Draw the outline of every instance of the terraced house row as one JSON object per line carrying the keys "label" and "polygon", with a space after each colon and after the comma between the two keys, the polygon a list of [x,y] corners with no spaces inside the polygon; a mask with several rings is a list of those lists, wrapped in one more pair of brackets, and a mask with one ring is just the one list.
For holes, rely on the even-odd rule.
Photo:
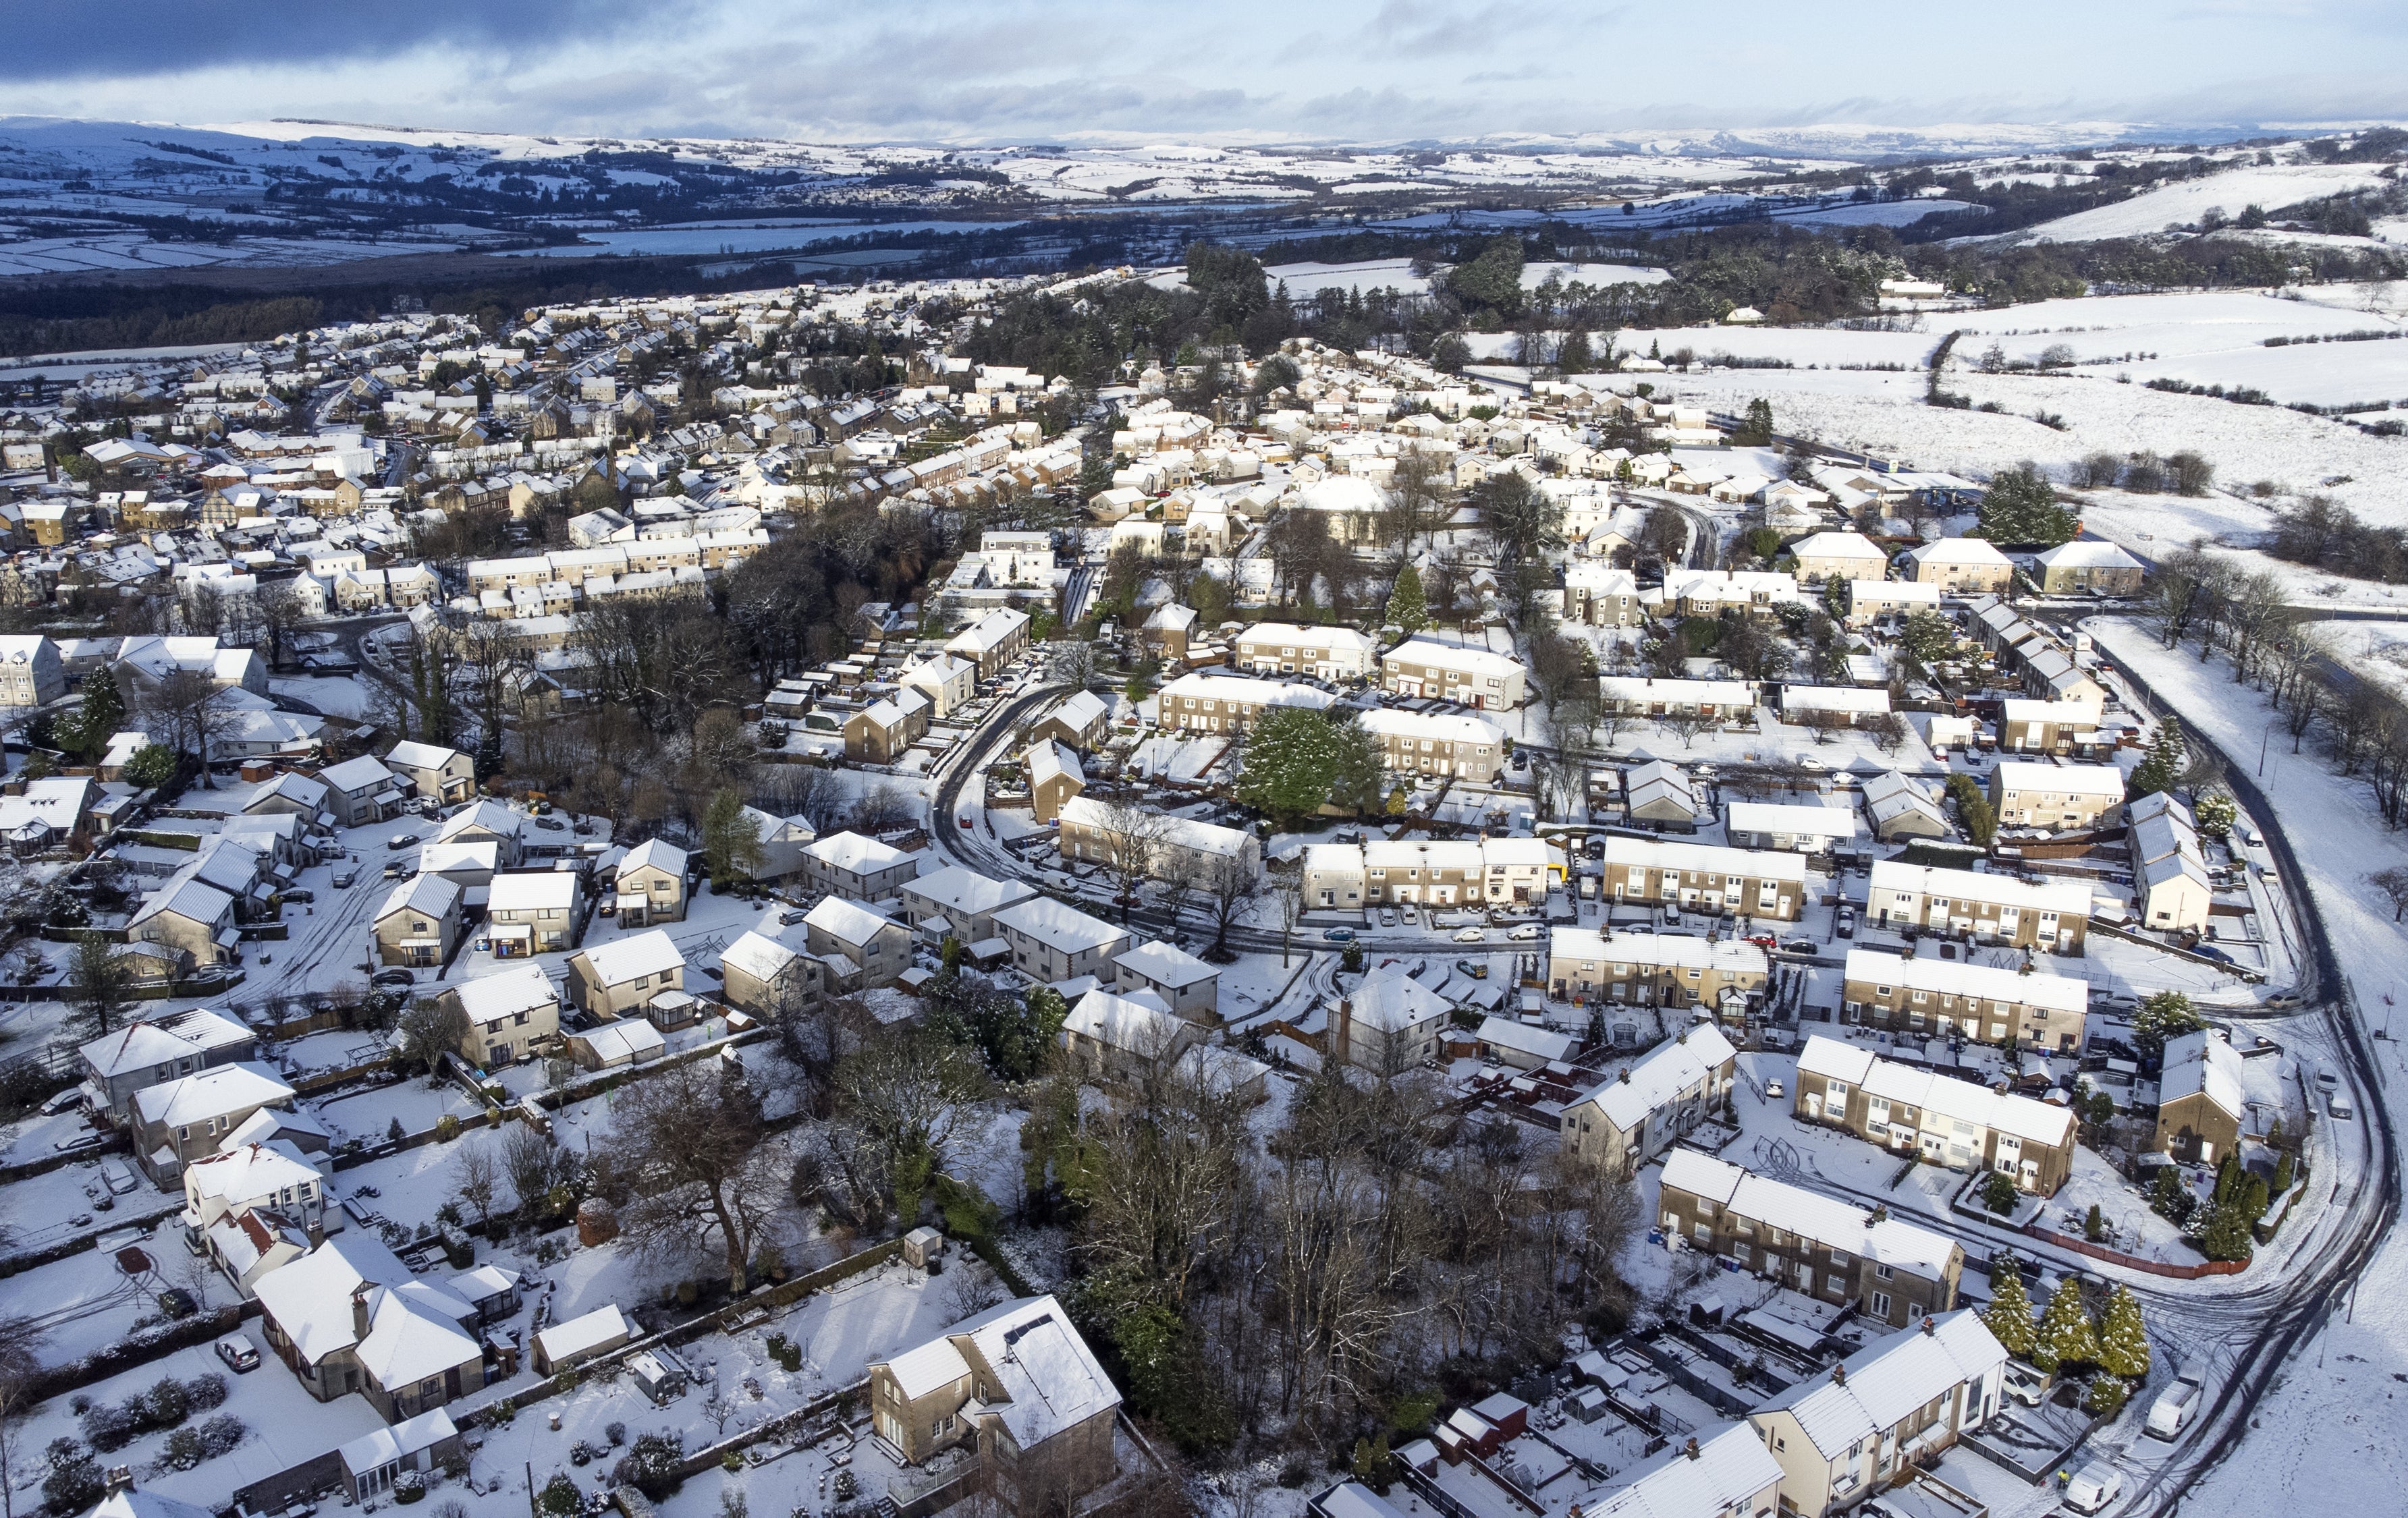
{"label": "terraced house row", "polygon": [[1760,946],[1739,939],[1712,941],[1690,936],[1623,932],[1610,936],[1595,928],[1555,927],[1550,934],[1547,979],[1552,996],[1579,1002],[1633,1006],[1705,1007],[1743,1012],[1748,997],[1762,991],[1769,974],[1769,959]]}
{"label": "terraced house row", "polygon": [[1375,709],[1363,712],[1358,719],[1363,729],[1381,740],[1386,767],[1396,773],[1493,780],[1505,769],[1505,734],[1495,725],[1476,717],[1440,713],[1424,713],[1390,709]]}
{"label": "terraced house row", "polygon": [[2053,1053],[2076,1053],[2084,1043],[2089,988],[2088,981],[1959,961],[1898,955],[1875,950],[1851,950],[1846,957],[1843,995],[1844,1021],[1914,1035],[1959,1036],[1974,1041],[2003,1045],[2012,1039],[2021,1047]]}
{"label": "terraced house row", "polygon": [[1898,1153],[1959,1170],[1993,1171],[2009,1176],[2023,1190],[2052,1196],[2071,1175],[2076,1124],[2071,1110],[1877,1057],[1869,1050],[1833,1038],[1811,1038],[1799,1058],[1793,1112],[1799,1120],[1841,1128]]}
{"label": "terraced house row", "polygon": [[1510,838],[1455,840],[1402,839],[1309,846],[1303,866],[1306,901],[1312,909],[1352,910],[1384,905],[1417,904],[1446,906],[1467,903],[1543,900],[1550,881],[1564,877],[1563,858],[1544,839]]}
{"label": "terraced house row", "polygon": [[1711,915],[1731,915],[1795,922],[1801,913],[1806,895],[1804,856],[1794,852],[1761,852],[1687,842],[1638,838],[1616,835],[1607,838],[1603,866],[1603,892],[1611,902],[1669,905]]}

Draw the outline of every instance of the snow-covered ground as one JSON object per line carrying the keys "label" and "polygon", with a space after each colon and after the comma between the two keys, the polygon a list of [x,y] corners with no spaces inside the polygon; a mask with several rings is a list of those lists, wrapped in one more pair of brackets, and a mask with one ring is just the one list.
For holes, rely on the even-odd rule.
{"label": "snow-covered ground", "polygon": [[2380,165],[2289,165],[2243,166],[2200,179],[2178,180],[2119,202],[2037,224],[2017,235],[2022,241],[2073,241],[2144,236],[2164,231],[2171,225],[2193,225],[2213,207],[2236,219],[2247,206],[2256,205],[2270,212],[2285,206],[2377,186]]}

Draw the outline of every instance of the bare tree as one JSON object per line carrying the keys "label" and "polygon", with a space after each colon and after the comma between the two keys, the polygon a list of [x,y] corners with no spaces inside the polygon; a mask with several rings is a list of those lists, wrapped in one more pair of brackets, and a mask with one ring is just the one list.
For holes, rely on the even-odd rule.
{"label": "bare tree", "polygon": [[2395,909],[2395,922],[2401,921],[2404,915],[2408,915],[2408,867],[2393,866],[2370,876],[2370,881]]}
{"label": "bare tree", "polygon": [[1286,881],[1276,887],[1275,897],[1281,928],[1283,968],[1289,967],[1291,940],[1303,914],[1304,907],[1303,884],[1300,878]]}
{"label": "bare tree", "polygon": [[837,1115],[829,1132],[829,1157],[838,1167],[829,1187],[832,1198],[866,1219],[891,1200],[909,1220],[929,1178],[944,1169],[959,1143],[984,1125],[993,1092],[985,1069],[973,1053],[933,1029],[889,1029],[867,1040],[838,1065],[833,1083]]}
{"label": "bare tree", "polygon": [[397,1058],[404,1067],[421,1067],[432,1078],[437,1071],[443,1055],[461,1048],[469,1031],[469,1021],[457,1003],[446,995],[417,999],[400,1018]]}
{"label": "bare tree", "polygon": [[1101,866],[1113,884],[1125,924],[1127,920],[1140,884],[1154,874],[1165,840],[1170,829],[1169,819],[1124,798],[1104,802],[1096,813],[1092,831],[1102,852]]}
{"label": "bare tree", "polygon": [[1247,915],[1252,903],[1263,888],[1258,874],[1237,859],[1220,859],[1207,871],[1200,886],[1206,912],[1215,933],[1210,953],[1216,960],[1228,954],[1226,938],[1231,928]]}
{"label": "bare tree", "polygon": [[489,1231],[500,1177],[499,1164],[490,1146],[480,1143],[470,1143],[462,1146],[453,1162],[457,1179],[455,1193],[476,1214],[480,1232]]}
{"label": "bare tree", "polygon": [[626,1197],[618,1198],[622,1226],[640,1250],[681,1252],[719,1243],[732,1294],[746,1292],[753,1248],[784,1197],[786,1175],[765,1147],[759,1105],[739,1073],[714,1067],[715,1062],[697,1060],[651,1077],[621,1092],[610,1136],[614,1168],[625,1181]]}
{"label": "bare tree", "polygon": [[1659,732],[1680,738],[1684,750],[1692,746],[1697,736],[1716,726],[1716,720],[1690,711],[1676,711],[1657,715],[1654,721]]}
{"label": "bare tree", "polygon": [[1443,521],[1448,481],[1445,465],[1438,456],[1416,446],[1408,446],[1399,457],[1385,491],[1385,503],[1381,521],[1382,540],[1396,545],[1402,553],[1411,554],[1415,537],[1427,537]]}
{"label": "bare tree", "polygon": [[154,729],[166,735],[166,741],[179,752],[193,754],[200,761],[204,788],[214,788],[209,769],[210,742],[228,737],[240,718],[229,695],[209,672],[179,667],[160,678],[137,681],[136,705]]}

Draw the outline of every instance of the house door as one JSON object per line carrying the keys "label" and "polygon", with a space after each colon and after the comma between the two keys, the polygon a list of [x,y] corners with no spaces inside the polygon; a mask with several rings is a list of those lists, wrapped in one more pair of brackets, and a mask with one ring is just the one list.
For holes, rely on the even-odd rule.
{"label": "house door", "polygon": [[1809,1093],[1806,1097],[1807,1113],[1810,1120],[1819,1120],[1822,1115],[1824,1098],[1820,1094]]}
{"label": "house door", "polygon": [[444,1377],[444,1389],[447,1401],[458,1398],[462,1394],[462,1382],[459,1369],[457,1366],[447,1368]]}

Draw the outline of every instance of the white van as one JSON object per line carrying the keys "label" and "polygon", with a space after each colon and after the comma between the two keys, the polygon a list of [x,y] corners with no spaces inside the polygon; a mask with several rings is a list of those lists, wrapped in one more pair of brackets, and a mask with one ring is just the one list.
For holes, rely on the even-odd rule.
{"label": "white van", "polygon": [[2066,1507],[2079,1513],[2095,1513],[2123,1495],[2124,1483],[2121,1473],[2102,1464],[2094,1463],[2074,1475],[2067,1486],[2064,1499]]}
{"label": "white van", "polygon": [[2202,1386],[2200,1373],[2185,1369],[2150,1408],[2144,1432],[2155,1438],[2171,1440],[2177,1437],[2199,1406]]}

